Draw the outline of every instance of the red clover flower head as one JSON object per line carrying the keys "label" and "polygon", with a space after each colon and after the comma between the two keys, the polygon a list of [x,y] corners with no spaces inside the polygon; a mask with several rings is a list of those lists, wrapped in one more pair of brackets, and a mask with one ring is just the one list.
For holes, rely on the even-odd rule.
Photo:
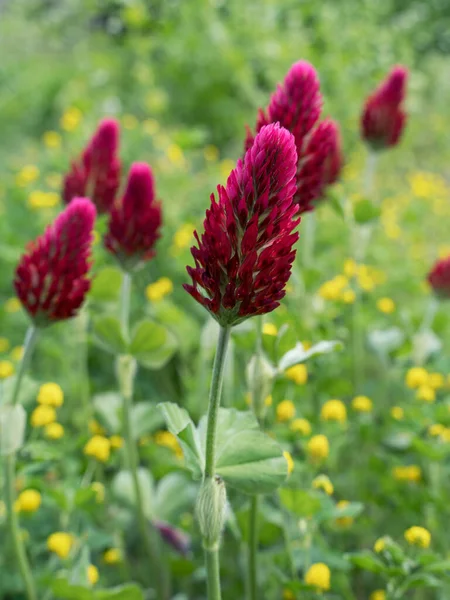
{"label": "red clover flower head", "polygon": [[428,275],[428,281],[436,295],[443,299],[450,299],[450,256],[448,257],[437,261]]}
{"label": "red clover flower head", "polygon": [[194,233],[198,246],[191,249],[196,266],[186,268],[193,282],[183,287],[216,318],[221,325],[234,325],[251,316],[267,313],[275,309],[285,294],[285,286],[289,278],[295,254],[293,247],[298,238],[298,233],[293,231],[301,219],[294,219],[298,209],[293,200],[296,187],[295,183],[297,156],[294,137],[277,123],[262,127],[243,160],[239,160],[228,178],[226,187],[218,186],[218,199],[212,193],[210,209],[206,213],[203,234]]}
{"label": "red clover flower head", "polygon": [[25,253],[21,258],[15,274],[14,285],[18,297],[36,325],[43,326],[75,316],[83,302],[91,284],[88,274],[91,264],[90,259],[96,210],[92,202],[86,198],[75,198],[46,230],[43,235],[29,244]]}

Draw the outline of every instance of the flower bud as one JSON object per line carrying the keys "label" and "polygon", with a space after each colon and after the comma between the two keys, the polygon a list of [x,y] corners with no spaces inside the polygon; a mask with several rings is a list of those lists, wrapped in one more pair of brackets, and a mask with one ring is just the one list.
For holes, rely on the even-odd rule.
{"label": "flower bud", "polygon": [[220,543],[220,537],[224,527],[226,519],[227,506],[226,489],[223,481],[220,477],[216,477],[204,479],[197,498],[196,513],[205,549],[210,550],[217,550]]}
{"label": "flower bud", "polygon": [[247,385],[250,392],[253,410],[257,418],[260,419],[264,417],[266,408],[265,399],[271,393],[275,371],[269,361],[262,354],[254,354],[248,364],[246,372]]}

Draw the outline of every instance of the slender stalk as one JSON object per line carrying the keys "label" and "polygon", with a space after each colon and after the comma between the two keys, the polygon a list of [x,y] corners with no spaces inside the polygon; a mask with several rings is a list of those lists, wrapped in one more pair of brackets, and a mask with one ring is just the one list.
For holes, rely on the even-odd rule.
{"label": "slender stalk", "polygon": [[208,595],[208,600],[221,600],[220,575],[220,569],[219,554],[218,550],[209,550],[205,549],[205,556],[207,573]]}
{"label": "slender stalk", "polygon": [[230,326],[220,327],[218,343],[213,369],[209,399],[209,403],[207,421],[205,467],[204,474],[205,478],[212,478],[215,473],[217,420],[220,404],[226,353],[230,337],[231,330]]}
{"label": "slender stalk", "polygon": [[[148,558],[154,574],[158,600],[170,600],[170,582],[169,573],[163,562],[158,534],[153,524],[146,516],[141,488],[138,473],[138,454],[135,439],[134,441],[131,420],[131,414],[133,403],[134,383],[136,367],[134,359],[130,356],[119,356],[118,363],[118,376],[123,402],[123,434],[128,466],[131,474],[136,504],[137,514],[141,536]],[[129,320],[132,278],[130,273],[124,271],[121,291],[120,304],[120,321],[126,341],[129,337]]]}
{"label": "slender stalk", "polygon": [[307,215],[306,215],[304,220],[303,239],[303,256],[302,256],[304,268],[310,268],[313,263],[315,244],[316,222],[316,211],[312,211]]}
{"label": "slender stalk", "polygon": [[248,570],[249,594],[249,600],[258,600],[257,587],[257,564],[258,542],[258,515],[259,495],[253,495],[250,502],[249,525],[249,547]]}
{"label": "slender stalk", "polygon": [[[207,421],[205,463],[204,478],[205,480],[213,478],[215,474],[216,458],[216,440],[218,415],[220,406],[224,369],[227,349],[230,338],[231,330],[230,326],[220,327],[217,350],[214,361],[212,377],[209,398],[209,403]],[[206,539],[204,540],[205,552],[205,558],[207,574],[208,600],[221,600],[220,571],[219,548],[219,543],[212,547],[207,547]]]}
{"label": "slender stalk", "polygon": [[[37,600],[37,596],[33,577],[21,536],[20,526],[18,517],[14,509],[15,497],[16,452],[12,452],[5,457],[4,464],[5,496],[10,534],[13,545],[15,556],[25,587],[28,600]],[[24,353],[18,369],[10,403],[15,406],[19,399],[20,389],[23,378],[30,361],[31,357],[38,335],[38,329],[34,326],[30,326],[26,334],[24,344]]]}

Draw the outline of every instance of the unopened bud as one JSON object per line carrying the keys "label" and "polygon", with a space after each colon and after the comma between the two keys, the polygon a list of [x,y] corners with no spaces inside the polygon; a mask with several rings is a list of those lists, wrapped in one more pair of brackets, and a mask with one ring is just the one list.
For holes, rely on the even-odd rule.
{"label": "unopened bud", "polygon": [[248,364],[246,372],[247,383],[251,398],[252,406],[255,414],[258,419],[264,418],[266,407],[265,401],[266,397],[270,395],[272,389],[275,370],[269,361],[261,354],[255,354]]}
{"label": "unopened bud", "polygon": [[133,393],[133,384],[137,366],[136,360],[131,355],[120,355],[116,361],[116,369],[117,377],[121,394],[126,398],[130,398]]}
{"label": "unopened bud", "polygon": [[209,550],[217,550],[220,543],[220,538],[225,524],[227,507],[226,489],[223,481],[220,477],[216,476],[204,480],[200,489],[197,500],[196,513],[203,539],[204,547]]}

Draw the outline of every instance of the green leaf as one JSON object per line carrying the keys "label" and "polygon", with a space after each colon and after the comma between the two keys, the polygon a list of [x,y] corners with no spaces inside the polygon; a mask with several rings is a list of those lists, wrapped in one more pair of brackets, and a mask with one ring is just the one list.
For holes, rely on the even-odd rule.
{"label": "green leaf", "polygon": [[136,403],[132,408],[131,415],[131,427],[134,439],[137,440],[145,434],[151,433],[164,425],[164,419],[161,413],[157,408],[157,406],[148,401]]}
{"label": "green leaf", "polygon": [[125,584],[111,589],[105,590],[96,590],[94,593],[94,600],[144,600],[143,590],[136,584]]}
{"label": "green leaf", "polygon": [[157,487],[154,503],[154,517],[162,521],[171,522],[176,522],[180,514],[192,509],[195,503],[196,491],[195,487],[191,482],[186,479],[187,475],[175,472],[167,475],[160,480]]}
{"label": "green leaf", "polygon": [[304,362],[310,357],[331,352],[342,347],[341,343],[337,341],[329,341],[323,340],[312,346],[306,351],[302,343],[298,342],[295,347],[284,354],[281,358],[278,364],[278,370],[280,374],[287,369],[297,364]]}
{"label": "green leaf", "polygon": [[123,275],[122,271],[118,268],[114,267],[107,267],[103,269],[94,277],[89,295],[90,298],[100,302],[114,302],[119,296],[122,283]]}
{"label": "green leaf", "polygon": [[437,561],[427,565],[424,570],[434,573],[445,573],[450,574],[450,559],[445,560]]}
{"label": "green leaf", "polygon": [[385,571],[385,567],[381,561],[373,555],[373,553],[369,551],[365,551],[348,555],[347,557],[353,565],[364,570],[369,571],[375,573],[380,573]]}
{"label": "green leaf", "polygon": [[363,199],[354,204],[354,218],[356,223],[361,224],[365,224],[379,217],[381,213],[380,207],[378,207],[368,199]]}
{"label": "green leaf", "polygon": [[5,405],[0,407],[0,455],[8,455],[17,451],[22,447],[24,440],[26,424],[26,413],[22,405],[18,404],[16,405]]}
{"label": "green leaf", "polygon": [[146,320],[139,323],[134,331],[129,350],[130,354],[143,366],[150,369],[160,369],[168,362],[175,352],[177,344],[173,335],[164,327],[150,320]]}
{"label": "green leaf", "polygon": [[80,585],[73,585],[65,578],[58,578],[52,582],[51,587],[54,596],[60,600],[94,600],[93,590]]}
{"label": "green leaf", "polygon": [[[136,499],[133,478],[130,471],[123,470],[116,474],[112,482],[112,490],[114,495],[124,503],[130,505],[136,505]],[[142,467],[138,468],[138,477],[144,511],[147,518],[153,517],[154,491],[154,483],[153,478],[149,470]]]}
{"label": "green leaf", "polygon": [[93,328],[94,339],[102,348],[115,355],[127,353],[127,344],[123,336],[120,323],[115,317],[110,316],[106,316],[95,320]]}
{"label": "green leaf", "polygon": [[288,510],[298,516],[308,518],[312,517],[320,512],[322,508],[322,497],[312,491],[308,491],[297,489],[291,489],[287,487],[280,490],[279,493],[280,500],[283,506]]}
{"label": "green leaf", "polygon": [[121,396],[116,392],[105,392],[100,394],[96,394],[93,398],[93,402],[96,415],[101,425],[105,427],[108,433],[117,433],[121,431],[121,425],[120,412],[122,409],[122,404],[123,402]]}
{"label": "green leaf", "polygon": [[195,426],[186,410],[173,403],[166,402],[158,404],[158,408],[162,411],[169,431],[177,437],[183,450],[186,465],[192,472],[195,479],[200,479],[204,469],[205,458],[204,457],[204,451],[201,444],[199,434]]}

